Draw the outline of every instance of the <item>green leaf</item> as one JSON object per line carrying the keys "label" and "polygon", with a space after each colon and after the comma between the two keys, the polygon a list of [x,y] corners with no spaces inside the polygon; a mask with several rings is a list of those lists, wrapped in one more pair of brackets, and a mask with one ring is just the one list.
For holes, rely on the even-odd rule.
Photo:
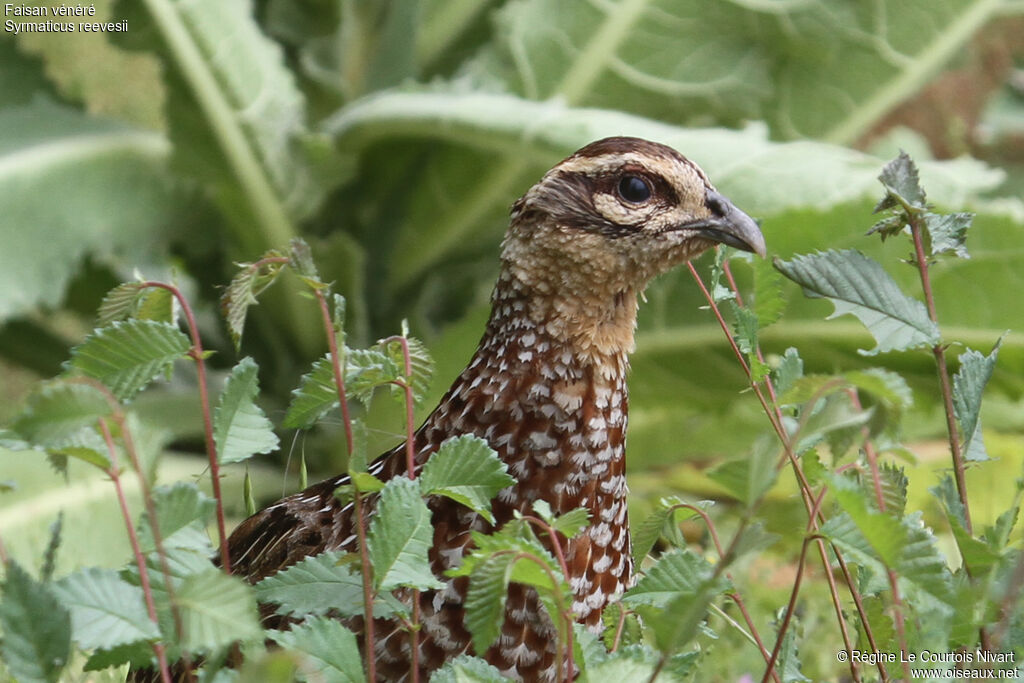
{"label": "green leaf", "polygon": [[337,390],[334,378],[331,357],[329,353],[324,357],[315,362],[311,371],[302,377],[298,388],[292,391],[292,399],[282,424],[286,428],[307,428],[311,426],[332,409],[339,406]]}
{"label": "green leaf", "polygon": [[183,630],[182,647],[193,652],[210,652],[240,640],[260,638],[262,634],[253,590],[239,577],[229,576],[214,567],[200,573],[186,576],[176,590],[175,600],[180,612]]}
{"label": "green leaf", "polygon": [[5,579],[3,585],[3,598],[0,602],[0,626],[3,630],[4,637],[0,644],[0,653],[8,670],[13,677],[31,681],[57,681],[71,654],[71,619],[68,612],[53,594],[49,586],[36,582],[21,566],[12,560],[5,564]]}
{"label": "green leaf", "polygon": [[773,369],[772,373],[772,377],[776,391],[779,396],[784,396],[797,380],[803,376],[803,362],[796,348],[788,347],[785,351]]}
{"label": "green leaf", "polygon": [[498,638],[505,616],[505,609],[509,585],[514,567],[519,559],[514,551],[492,554],[476,565],[470,575],[470,581],[465,603],[466,616],[465,625],[472,635],[473,645],[476,652],[485,652]]}
{"label": "green leaf", "polygon": [[682,596],[693,598],[706,589],[711,590],[715,595],[728,589],[729,583],[723,577],[714,578],[714,570],[708,562],[687,549],[676,549],[662,556],[621,599],[623,603],[630,606],[649,605],[665,608]]}
{"label": "green leaf", "polygon": [[[249,308],[258,303],[257,297],[276,280],[283,268],[283,263],[271,262],[257,268],[252,263],[240,263],[238,272],[232,279],[220,299],[221,312],[227,324],[228,330],[236,350],[239,350]],[[282,258],[282,254],[274,249],[264,254],[263,259]]]}
{"label": "green leaf", "polygon": [[387,385],[396,380],[402,378],[404,374],[385,351],[376,347],[368,349],[346,349],[345,382],[346,388],[350,395],[361,401],[367,408],[376,388]]}
{"label": "green leaf", "polygon": [[960,366],[953,378],[953,395],[954,411],[961,428],[962,448],[966,460],[981,461],[989,459],[982,439],[980,415],[983,394],[994,369],[1002,339],[999,339],[988,356],[984,356],[979,352],[969,349],[958,357]]}
{"label": "green leaf", "polygon": [[775,467],[775,457],[779,448],[773,439],[762,438],[756,442],[750,456],[722,463],[708,474],[709,478],[720,484],[732,495],[749,507],[753,507],[772,486],[777,478],[777,471]]}
{"label": "green leaf", "polygon": [[108,387],[119,400],[128,400],[158,376],[170,370],[174,361],[184,356],[192,346],[189,340],[174,324],[145,320],[128,320],[116,322],[110,326],[94,331],[83,343],[72,349],[71,357],[67,364],[68,369],[96,379]]}
{"label": "green leaf", "polygon": [[516,482],[507,472],[507,468],[487,442],[470,434],[447,439],[426,462],[418,479],[423,495],[443,495],[472,509],[493,524],[495,520],[491,511],[491,500],[503,489]]}
{"label": "green leaf", "polygon": [[259,392],[258,379],[258,365],[250,358],[246,356],[233,369],[218,400],[214,416],[214,432],[218,457],[222,464],[241,462],[258,453],[270,453],[278,447],[279,442],[272,425],[254,401]]}
{"label": "green leaf", "polygon": [[862,490],[851,478],[833,475],[829,477],[830,489],[840,506],[852,519],[874,552],[887,567],[894,568],[898,565],[907,535],[907,531],[894,514],[882,513],[867,504]]}
{"label": "green leaf", "polygon": [[[776,668],[783,683],[797,683],[811,680],[802,674],[800,661],[798,657],[798,648],[797,641],[798,635],[802,631],[800,622],[798,617],[794,615],[791,620],[783,641],[779,654],[778,663]],[[776,618],[781,619],[782,611]]]}
{"label": "green leaf", "polygon": [[[901,516],[905,511],[907,500],[907,491],[908,481],[903,468],[889,463],[883,463],[879,471],[883,499],[886,511]],[[864,489],[871,488],[871,495],[874,496],[873,486],[865,480]]]}
{"label": "green leaf", "polygon": [[[157,487],[152,492],[163,548],[184,548],[204,552],[210,551],[212,547],[207,531],[206,524],[215,507],[214,500],[202,493],[194,483],[180,481],[168,486]],[[139,542],[143,552],[150,553],[157,549],[147,511],[143,516],[138,529]]]}
{"label": "green leaf", "polygon": [[930,242],[930,255],[937,255],[952,252],[959,258],[971,258],[965,246],[966,233],[974,219],[974,214],[968,213],[935,214],[926,211],[924,218]]}
{"label": "green leaf", "polygon": [[940,341],[939,331],[922,303],[905,295],[879,264],[855,250],[829,251],[799,256],[790,261],[775,260],[775,267],[787,277],[803,287],[807,296],[828,298],[836,308],[830,319],[849,313],[861,320],[875,338],[877,346],[864,354],[871,355],[892,350],[905,350],[922,346],[933,346]]}
{"label": "green leaf", "polygon": [[[0,204],[5,208],[0,219],[0,243],[6,245],[0,257],[0,321],[59,304],[87,255],[100,263],[115,258],[131,263],[149,262],[194,209],[180,183],[171,181],[165,164],[171,147],[160,133],[136,129],[110,119],[100,119],[41,97],[0,109]],[[9,60],[4,59],[4,71],[13,67]]]}
{"label": "green leaf", "polygon": [[1001,555],[987,544],[971,536],[966,529],[966,518],[964,506],[960,499],[951,475],[945,474],[937,486],[928,489],[942,504],[961,555],[966,566],[976,574],[988,572],[1000,560]]}
{"label": "green leaf", "polygon": [[25,409],[13,424],[14,431],[29,443],[51,451],[73,455],[104,469],[110,466],[106,446],[97,431],[98,418],[110,416],[111,407],[102,393],[94,387],[83,384],[57,380],[40,384],[29,397]]}
{"label": "green leaf", "polygon": [[[258,602],[277,604],[277,614],[288,615],[323,614],[333,610],[343,617],[363,615],[363,591],[361,575],[351,563],[341,561],[346,554],[340,551],[332,551],[305,558],[297,563],[262,580],[254,587]],[[392,616],[402,606],[387,594],[383,594],[374,601],[374,613],[376,617],[385,618]]]}
{"label": "green leaf", "polygon": [[133,316],[137,309],[139,301],[145,290],[144,285],[138,282],[127,282],[119,285],[108,292],[101,303],[97,315],[96,327],[104,327],[116,321],[124,320]]}
{"label": "green leaf", "polygon": [[887,191],[889,197],[897,201],[908,209],[924,210],[926,202],[925,193],[920,183],[918,170],[914,162],[906,152],[901,151],[899,155],[885,166],[882,171],[879,179]]}
{"label": "green leaf", "polygon": [[463,654],[447,661],[445,665],[432,674],[430,683],[505,683],[508,679],[502,675],[500,671],[492,665],[482,659]]}
{"label": "green leaf", "polygon": [[404,477],[390,479],[380,494],[375,515],[371,521],[367,543],[374,571],[374,582],[379,591],[389,591],[400,586],[414,587],[421,589],[440,588],[444,586],[431,572],[427,551],[433,544],[433,529],[428,508],[421,497],[418,482]]}
{"label": "green leaf", "polygon": [[365,679],[362,660],[355,635],[335,619],[324,617],[313,617],[299,624],[291,626],[288,631],[268,631],[267,635],[279,645],[293,652],[301,653],[307,663],[301,670],[317,673],[316,679],[325,683],[362,683]]}
{"label": "green leaf", "polygon": [[783,293],[783,280],[768,259],[753,259],[752,264],[754,279],[754,297],[752,309],[756,315],[759,329],[763,329],[776,322],[780,319],[785,309],[786,303]]}
{"label": "green leaf", "polygon": [[54,593],[70,611],[73,638],[80,648],[87,650],[96,649],[109,649],[159,637],[159,629],[147,614],[142,589],[123,580],[115,570],[103,569],[93,567],[80,570],[62,579],[52,586]]}
{"label": "green leaf", "polygon": [[732,311],[734,321],[733,334],[739,348],[743,353],[751,370],[751,381],[758,382],[768,374],[769,368],[757,357],[759,321],[756,313],[752,309],[740,307],[735,301],[728,301],[729,307]]}
{"label": "green leaf", "polygon": [[[418,403],[422,401],[429,389],[433,373],[433,361],[428,351],[420,340],[410,337],[405,337],[409,350],[411,373],[411,384],[415,401]],[[405,361],[400,341],[394,339],[380,345],[393,364],[399,371],[401,377],[405,379]]]}

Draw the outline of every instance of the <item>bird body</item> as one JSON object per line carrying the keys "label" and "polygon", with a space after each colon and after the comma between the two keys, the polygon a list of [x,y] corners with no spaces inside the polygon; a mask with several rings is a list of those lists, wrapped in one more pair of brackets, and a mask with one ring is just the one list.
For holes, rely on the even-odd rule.
{"label": "bird body", "polygon": [[[507,465],[515,484],[501,491],[493,504],[494,526],[466,507],[442,496],[428,499],[434,532],[429,561],[445,588],[420,593],[419,663],[424,675],[473,646],[462,616],[467,579],[445,577],[473,547],[471,532],[496,529],[519,513],[530,514],[534,501],[545,500],[557,515],[582,507],[590,511],[589,525],[565,546],[575,618],[597,633],[603,608],[630,585],[633,569],[626,507],[625,452],[628,354],[633,350],[638,297],[651,278],[721,242],[764,255],[764,241],[755,223],[716,192],[700,168],[669,147],[635,138],[608,138],[588,145],[553,168],[513,206],[509,230],[502,244],[502,264],[492,298],[492,313],[475,355],[414,436],[415,465],[418,470],[447,438],[469,433],[485,439]],[[340,475],[279,501],[241,523],[229,540],[233,572],[255,582],[308,556],[329,550],[357,551],[353,506],[341,503],[332,492],[348,478]],[[500,639],[486,652],[477,652],[510,677],[531,681],[554,681],[557,632],[529,587],[511,584]],[[392,622],[377,620],[377,678],[396,682],[410,675],[410,635]],[[376,459],[369,471],[384,480],[407,474],[404,444]],[[362,627],[357,618],[349,624],[357,631]],[[267,613],[268,626],[280,618]]]}

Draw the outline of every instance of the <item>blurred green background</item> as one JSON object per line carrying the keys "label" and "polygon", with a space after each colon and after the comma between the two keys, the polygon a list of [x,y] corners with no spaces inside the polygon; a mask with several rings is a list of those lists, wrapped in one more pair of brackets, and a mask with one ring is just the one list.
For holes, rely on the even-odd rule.
{"label": "blurred green background", "polygon": [[[1018,0],[783,1],[706,0],[223,0],[216,2],[99,0],[96,20],[125,22],[126,31],[103,34],[0,32],[0,424],[11,417],[34,381],[57,374],[71,347],[87,335],[104,292],[135,274],[178,281],[196,306],[218,380],[237,359],[218,313],[218,297],[238,261],[249,261],[299,235],[309,241],[322,273],[347,297],[350,344],[364,344],[395,332],[404,318],[437,358],[433,390],[417,416],[430,409],[469,357],[480,336],[509,205],[551,165],[586,142],[608,135],[638,135],[671,144],[701,165],[723,193],[762,223],[771,256],[855,246],[879,259],[916,296],[916,271],[901,263],[909,247],[867,237],[882,164],[904,147],[917,159],[930,199],[945,209],[978,213],[967,243],[972,258],[938,263],[933,276],[944,337],[986,352],[1007,329],[985,411],[991,453],[1003,459],[975,477],[994,498],[1020,474],[1024,450],[1024,202],[1024,4]],[[672,490],[709,498],[717,492],[700,471],[726,457],[742,455],[766,425],[722,334],[685,270],[655,281],[643,306],[631,380],[630,463],[637,500]],[[786,315],[760,336],[769,355],[797,346],[810,373],[876,364],[898,370],[910,380],[917,401],[904,430],[924,467],[946,467],[937,384],[928,352],[862,357],[870,337],[852,317],[826,322],[830,307],[788,286]],[[288,281],[276,286],[251,314],[241,352],[260,362],[263,407],[278,421],[301,374],[326,350],[313,308]],[[0,525],[15,554],[37,554],[45,528],[60,507],[85,520],[111,502],[76,468],[65,483],[32,454],[0,451],[0,478],[16,488],[0,496]],[[184,362],[175,377],[135,401],[155,451],[168,450],[161,477],[172,479],[202,473],[200,420],[190,369]],[[303,435],[282,434],[283,450],[254,469],[261,502],[294,489],[297,453],[304,455],[314,477],[340,467],[339,430],[328,427]],[[369,417],[380,451],[400,438],[400,408],[385,398]],[[111,563],[124,555],[81,539],[67,563]],[[801,523],[789,503],[780,502],[777,524]],[[241,506],[235,485],[228,499]]]}

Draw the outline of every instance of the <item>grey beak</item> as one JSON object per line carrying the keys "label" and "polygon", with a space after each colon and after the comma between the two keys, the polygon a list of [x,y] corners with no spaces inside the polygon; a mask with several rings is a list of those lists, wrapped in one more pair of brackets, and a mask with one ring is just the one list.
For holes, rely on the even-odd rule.
{"label": "grey beak", "polygon": [[745,213],[737,208],[727,199],[716,191],[708,190],[706,194],[706,204],[713,216],[689,224],[682,227],[696,230],[705,238],[742,250],[754,253],[763,258],[767,255],[765,241],[757,223]]}

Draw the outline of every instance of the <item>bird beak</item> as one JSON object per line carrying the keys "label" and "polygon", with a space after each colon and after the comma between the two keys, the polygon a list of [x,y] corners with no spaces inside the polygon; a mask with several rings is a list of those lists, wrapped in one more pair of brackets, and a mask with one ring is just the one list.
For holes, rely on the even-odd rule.
{"label": "bird beak", "polygon": [[752,252],[763,258],[766,256],[766,247],[764,238],[756,221],[733,205],[730,201],[716,191],[707,190],[706,202],[713,215],[709,218],[702,219],[680,226],[680,228],[694,230],[703,237],[745,251]]}

